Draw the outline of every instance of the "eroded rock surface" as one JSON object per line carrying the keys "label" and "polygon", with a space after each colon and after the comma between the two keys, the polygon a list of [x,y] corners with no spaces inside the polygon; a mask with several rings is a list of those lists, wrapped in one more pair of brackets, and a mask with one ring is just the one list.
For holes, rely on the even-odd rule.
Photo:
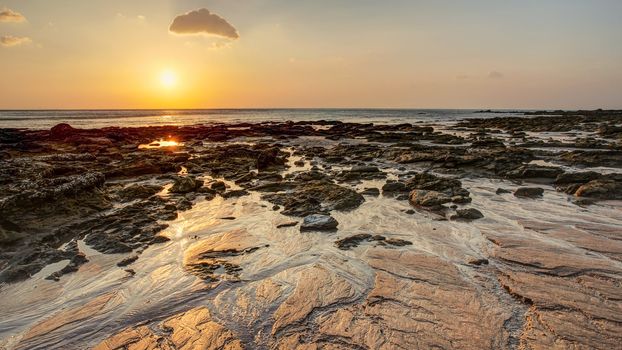
{"label": "eroded rock surface", "polygon": [[[613,349],[622,342],[622,246],[620,239],[620,141],[619,112],[596,111],[550,115],[547,111],[531,118],[498,118],[463,120],[452,131],[424,124],[379,125],[330,121],[220,124],[174,127],[81,129],[63,125],[44,131],[0,129],[0,282],[0,347],[11,349],[83,348],[110,349],[535,349]],[[312,223],[320,223],[320,229],[334,229],[338,220],[337,232],[300,234]],[[536,136],[540,132],[563,133],[564,141]],[[158,144],[174,134],[176,146]],[[589,200],[592,206],[576,206],[579,200]],[[508,193],[516,193],[539,200],[518,198]]]}

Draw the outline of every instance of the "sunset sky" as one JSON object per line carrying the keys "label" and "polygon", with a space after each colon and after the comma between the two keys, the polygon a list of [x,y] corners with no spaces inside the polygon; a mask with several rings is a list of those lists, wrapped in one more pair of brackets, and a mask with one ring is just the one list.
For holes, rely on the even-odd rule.
{"label": "sunset sky", "polygon": [[375,1],[359,0],[305,1],[279,0],[169,0],[0,0],[0,109],[39,108],[208,108],[297,107],[531,108],[622,108],[622,1],[615,0],[429,1]]}

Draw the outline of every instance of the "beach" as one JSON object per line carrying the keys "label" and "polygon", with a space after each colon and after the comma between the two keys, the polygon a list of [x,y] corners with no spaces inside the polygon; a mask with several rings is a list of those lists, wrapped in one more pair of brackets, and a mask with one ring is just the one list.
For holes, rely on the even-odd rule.
{"label": "beach", "polygon": [[30,113],[23,117],[7,110],[0,134],[0,348],[13,349],[342,349],[485,349],[618,348],[622,338],[622,111],[507,111],[379,110],[272,112],[218,112],[212,120],[197,112],[122,112],[87,117]]}

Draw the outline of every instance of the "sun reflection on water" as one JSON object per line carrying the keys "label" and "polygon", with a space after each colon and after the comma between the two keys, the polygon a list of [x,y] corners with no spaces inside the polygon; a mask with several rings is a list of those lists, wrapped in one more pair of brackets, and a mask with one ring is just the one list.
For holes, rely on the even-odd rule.
{"label": "sun reflection on water", "polygon": [[148,144],[143,144],[139,145],[139,149],[150,149],[155,148],[172,147],[183,146],[183,143],[178,142],[174,140],[168,139],[170,140],[159,139],[161,140],[154,141]]}

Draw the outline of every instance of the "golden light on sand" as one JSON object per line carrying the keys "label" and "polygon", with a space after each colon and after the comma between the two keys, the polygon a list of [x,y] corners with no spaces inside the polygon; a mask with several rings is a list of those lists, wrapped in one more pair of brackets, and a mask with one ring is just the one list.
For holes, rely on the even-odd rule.
{"label": "golden light on sand", "polygon": [[160,84],[164,87],[168,89],[175,87],[177,84],[178,79],[176,73],[171,70],[166,70],[160,73]]}

